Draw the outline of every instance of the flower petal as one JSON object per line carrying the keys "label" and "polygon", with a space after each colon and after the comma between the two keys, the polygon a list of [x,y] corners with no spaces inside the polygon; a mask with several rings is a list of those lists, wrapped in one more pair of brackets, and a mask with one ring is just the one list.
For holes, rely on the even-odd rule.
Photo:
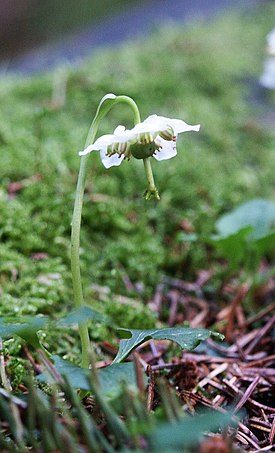
{"label": "flower petal", "polygon": [[137,126],[140,132],[144,132],[148,130],[153,132],[156,131],[163,131],[170,126],[173,130],[176,136],[179,133],[190,131],[198,131],[201,125],[189,125],[182,120],[178,119],[173,119],[153,114],[146,118],[143,122],[138,124]]}
{"label": "flower petal", "polygon": [[200,127],[200,125],[189,125],[182,120],[178,119],[169,119],[169,126],[171,126],[176,134],[177,134],[189,131],[199,131]]}
{"label": "flower petal", "polygon": [[113,143],[125,143],[131,139],[134,135],[131,130],[126,129],[124,126],[120,125],[118,125],[113,134]]}
{"label": "flower petal", "polygon": [[157,133],[167,127],[167,123],[165,122],[156,115],[152,115],[147,118],[147,119],[140,123],[139,123],[131,130],[133,134],[137,135],[141,133],[145,133],[148,132],[153,133]]}
{"label": "flower petal", "polygon": [[106,151],[102,150],[100,152],[100,157],[103,164],[105,168],[109,168],[113,166],[118,166],[122,163],[123,159],[124,161],[123,156],[119,156],[118,154],[108,155],[106,155]]}
{"label": "flower petal", "polygon": [[118,125],[114,131],[114,135],[120,136],[118,135],[123,135],[123,134],[125,131],[126,130],[125,126],[122,125]]}
{"label": "flower petal", "polygon": [[172,141],[169,141],[165,140],[158,136],[156,140],[155,139],[156,144],[160,146],[160,150],[155,152],[153,155],[154,158],[159,161],[166,160],[176,156],[177,155],[176,142],[171,140]]}
{"label": "flower petal", "polygon": [[168,126],[172,127],[175,133],[176,134],[188,131],[197,131],[200,129],[200,125],[189,125],[185,122],[183,120],[177,119],[173,119],[161,116],[154,115],[150,115],[144,122],[148,124],[150,124],[154,123],[154,124],[159,126],[160,130],[164,129]]}
{"label": "flower petal", "polygon": [[87,154],[93,151],[99,151],[103,149],[106,153],[107,148],[113,141],[113,134],[108,134],[100,137],[92,144],[90,145],[82,151],[79,152],[79,155],[82,156]]}

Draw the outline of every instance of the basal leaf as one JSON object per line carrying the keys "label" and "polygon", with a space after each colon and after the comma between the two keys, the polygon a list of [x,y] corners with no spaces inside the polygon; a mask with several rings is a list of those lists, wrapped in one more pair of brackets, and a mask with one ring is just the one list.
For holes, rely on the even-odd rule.
{"label": "basal leaf", "polygon": [[49,319],[48,317],[42,317],[36,316],[38,317],[30,317],[21,319],[21,323],[12,323],[6,322],[5,318],[0,318],[0,337],[4,338],[8,338],[12,337],[16,335],[20,337],[26,341],[26,343],[31,345],[35,348],[40,348],[41,346],[37,335],[37,331],[42,329],[48,323]]}
{"label": "basal leaf", "polygon": [[166,452],[173,448],[177,448],[182,449],[183,446],[187,446],[189,445],[193,447],[201,440],[205,432],[210,431],[215,431],[218,429],[228,425],[232,417],[231,413],[224,413],[209,411],[209,412],[199,415],[193,417],[187,416],[181,420],[175,423],[166,423],[158,426],[150,437],[150,443],[152,451]]}
{"label": "basal leaf", "polygon": [[273,251],[275,250],[275,231],[262,237],[257,238],[255,241],[256,246],[260,255],[262,255],[268,251],[270,250]]}
{"label": "basal leaf", "polygon": [[254,199],[243,204],[229,213],[221,217],[215,224],[220,236],[227,236],[235,233],[241,229],[248,226],[253,227],[253,230],[249,236],[249,240],[253,240],[262,237],[270,233],[273,226],[275,226],[275,203],[269,200],[261,199]]}
{"label": "basal leaf", "polygon": [[[124,382],[131,388],[136,388],[136,378],[134,364],[129,362],[130,363],[114,364],[104,368],[98,369],[99,380],[101,386],[101,390],[105,395],[110,397],[115,395],[120,388],[121,383]],[[91,391],[89,383],[89,378],[91,374],[90,370],[81,368],[69,362],[64,360],[57,356],[53,356],[55,370],[62,376],[66,376],[70,384],[73,388],[80,389],[87,391]],[[54,380],[47,371],[38,376],[39,381],[53,384]]]}
{"label": "basal leaf", "polygon": [[57,325],[61,327],[64,327],[77,324],[82,322],[91,320],[97,322],[106,322],[107,318],[102,314],[95,310],[87,306],[84,306],[74,310],[64,317],[57,321]]}
{"label": "basal leaf", "polygon": [[159,340],[168,340],[178,343],[184,350],[191,350],[198,346],[200,342],[208,339],[212,335],[222,338],[224,337],[220,334],[216,334],[206,329],[188,328],[163,328],[161,329],[138,330],[132,329],[118,329],[121,335],[128,338],[120,340],[119,351],[113,362],[113,363],[117,363],[123,360],[136,348],[144,342],[150,339]]}
{"label": "basal leaf", "polygon": [[37,336],[37,331],[43,329],[50,323],[53,327],[66,327],[86,321],[92,320],[96,322],[108,322],[107,317],[89,307],[81,307],[81,308],[74,310],[64,317],[58,320],[52,320],[46,316],[23,317],[16,319],[11,319],[7,317],[0,317],[0,337],[4,338],[9,338],[15,335],[20,337],[35,348],[40,348],[41,346]]}
{"label": "basal leaf", "polygon": [[252,226],[247,226],[233,233],[225,235],[215,235],[208,239],[207,241],[215,247],[220,254],[230,262],[230,266],[234,269],[243,259],[247,250],[247,239],[253,230]]}

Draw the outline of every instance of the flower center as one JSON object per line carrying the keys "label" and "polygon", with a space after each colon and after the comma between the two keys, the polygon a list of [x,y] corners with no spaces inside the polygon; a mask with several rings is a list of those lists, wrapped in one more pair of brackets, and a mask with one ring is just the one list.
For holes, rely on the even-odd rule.
{"label": "flower center", "polygon": [[133,157],[137,159],[142,159],[147,158],[153,155],[155,151],[159,148],[157,144],[153,141],[152,142],[146,143],[137,142],[131,145],[130,147],[130,151]]}

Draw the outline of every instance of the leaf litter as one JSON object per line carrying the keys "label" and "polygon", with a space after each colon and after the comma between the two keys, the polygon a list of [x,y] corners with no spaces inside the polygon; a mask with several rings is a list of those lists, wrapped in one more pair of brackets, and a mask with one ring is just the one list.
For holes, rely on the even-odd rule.
{"label": "leaf litter", "polygon": [[190,326],[204,328],[216,322],[219,332],[225,333],[225,344],[217,343],[210,338],[195,351],[182,353],[181,357],[173,357],[168,363],[164,358],[169,345],[162,342],[153,345],[150,341],[150,352],[143,353],[143,348],[138,352],[150,378],[150,384],[148,388],[148,406],[151,410],[158,405],[157,396],[157,378],[164,373],[169,385],[175,389],[180,400],[187,412],[195,413],[203,407],[207,407],[222,412],[231,410],[240,420],[234,433],[235,443],[245,451],[271,451],[275,446],[275,362],[274,345],[275,303],[271,301],[275,293],[275,282],[271,278],[262,291],[262,308],[256,313],[246,318],[243,307],[243,303],[251,288],[248,282],[230,286],[224,285],[220,296],[227,299],[229,291],[231,299],[225,308],[219,309],[203,297],[203,287],[212,276],[212,272],[201,271],[196,282],[192,283],[173,278],[163,277],[157,287],[150,305],[161,318],[165,307],[169,306],[168,323],[171,326],[188,319]]}

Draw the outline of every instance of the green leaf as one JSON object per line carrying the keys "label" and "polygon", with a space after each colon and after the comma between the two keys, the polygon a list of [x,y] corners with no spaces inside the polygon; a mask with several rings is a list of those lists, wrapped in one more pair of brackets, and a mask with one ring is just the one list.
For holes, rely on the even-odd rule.
{"label": "green leaf", "polygon": [[42,329],[49,321],[49,317],[44,317],[38,316],[36,317],[30,317],[21,319],[21,323],[8,323],[5,318],[0,318],[0,337],[4,338],[8,338],[12,337],[16,335],[20,337],[26,341],[26,343],[31,345],[35,348],[41,348],[41,345],[37,336],[37,331]]}
{"label": "green leaf", "polygon": [[58,327],[68,327],[68,326],[80,323],[84,321],[92,320],[96,322],[106,322],[109,320],[100,313],[88,307],[82,307],[71,312],[63,318],[56,320],[52,320],[46,316],[22,317],[16,319],[12,319],[5,317],[0,318],[0,337],[4,338],[9,338],[17,335],[26,341],[26,343],[31,345],[35,348],[41,348],[41,345],[37,336],[37,331],[43,329],[49,324]]}
{"label": "green leaf", "polygon": [[172,424],[168,423],[158,426],[150,437],[151,448],[155,451],[171,451],[168,449],[177,448],[182,449],[183,446],[193,446],[201,440],[205,432],[210,431],[215,431],[220,428],[228,425],[231,420],[232,416],[230,413],[223,413],[211,411],[206,413],[192,417],[188,416],[177,422]]}
{"label": "green leaf", "polygon": [[266,235],[262,237],[260,237],[255,240],[255,244],[258,250],[258,252],[261,256],[262,255],[268,251],[271,250],[271,251],[274,250],[275,246],[275,232],[271,232],[271,233]]}
{"label": "green leaf", "polygon": [[84,306],[74,310],[64,317],[57,321],[57,326],[64,327],[77,324],[86,321],[91,320],[95,322],[102,322],[106,323],[107,319],[108,318],[99,312],[87,306]]}
{"label": "green leaf", "polygon": [[273,249],[275,241],[275,232],[271,230],[275,225],[275,203],[268,200],[260,199],[256,199],[243,204],[231,212],[223,216],[217,221],[216,226],[218,234],[208,239],[208,242],[215,246],[222,256],[228,260],[232,269],[235,270],[240,263],[247,264],[248,267],[257,266],[260,259],[265,253]]}
{"label": "green leaf", "polygon": [[248,226],[253,227],[253,232],[249,235],[249,239],[252,240],[262,237],[270,233],[271,228],[275,226],[275,203],[271,201],[263,199],[254,199],[239,206],[238,208],[223,216],[217,221],[216,226],[220,236],[226,236],[231,235]]}
{"label": "green leaf", "polygon": [[139,330],[131,329],[118,329],[121,335],[128,338],[120,340],[119,351],[113,362],[114,363],[120,362],[124,359],[136,348],[144,342],[150,339],[159,340],[170,340],[180,345],[184,350],[191,350],[198,346],[201,341],[205,341],[212,335],[222,339],[223,335],[214,333],[206,329],[188,328],[164,328],[160,329]]}
{"label": "green leaf", "polygon": [[207,239],[207,242],[215,246],[219,253],[230,262],[231,269],[235,269],[239,263],[243,260],[248,247],[247,243],[247,239],[249,235],[253,229],[251,226],[247,226],[234,233],[230,234],[226,236],[220,235],[215,235]]}
{"label": "green leaf", "polygon": [[[119,390],[122,382],[127,384],[127,386],[133,389],[136,389],[136,377],[134,364],[129,362],[130,363],[117,364],[113,364],[107,367],[96,370],[98,373],[101,390],[107,397],[114,397]],[[91,374],[91,371],[87,369],[81,368],[69,362],[64,360],[57,356],[53,356],[55,370],[62,376],[66,376],[70,384],[73,388],[80,389],[87,391],[91,391],[89,383],[89,378]],[[52,384],[54,381],[53,377],[46,371],[36,378],[41,382]]]}

